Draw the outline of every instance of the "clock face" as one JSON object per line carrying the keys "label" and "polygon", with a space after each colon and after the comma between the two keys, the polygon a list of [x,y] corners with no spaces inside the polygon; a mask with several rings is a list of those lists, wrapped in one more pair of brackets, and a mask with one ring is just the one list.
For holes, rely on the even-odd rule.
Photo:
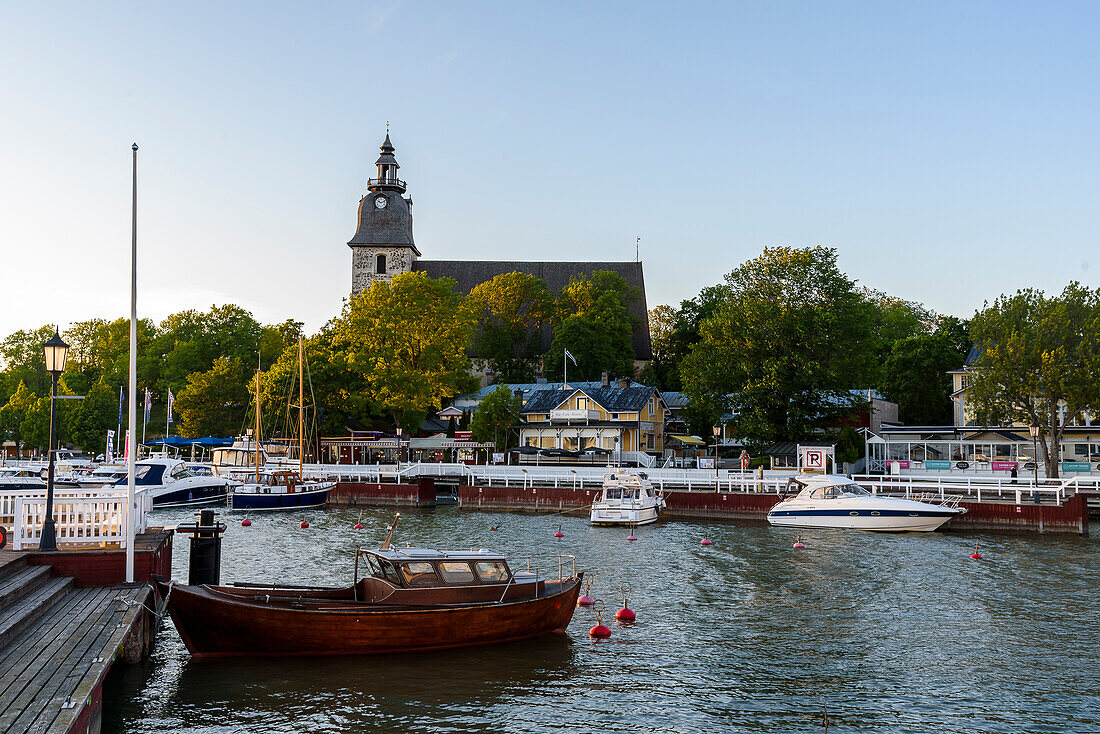
{"label": "clock face", "polygon": [[384,196],[380,196],[375,199],[375,205],[377,209],[384,209],[387,205],[387,200]]}

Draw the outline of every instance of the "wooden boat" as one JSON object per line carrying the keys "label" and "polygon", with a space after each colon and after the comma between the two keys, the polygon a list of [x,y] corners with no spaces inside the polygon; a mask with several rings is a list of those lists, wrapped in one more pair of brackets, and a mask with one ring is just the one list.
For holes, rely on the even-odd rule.
{"label": "wooden boat", "polygon": [[[583,574],[576,572],[572,556],[559,557],[558,579],[539,578],[537,571],[513,571],[502,556],[487,550],[459,551],[391,547],[388,539],[379,550],[357,549],[354,584],[346,588],[248,585],[226,586],[190,586],[156,579],[158,590],[164,598],[179,634],[193,657],[313,655],[352,655],[413,652],[496,644],[565,630],[574,612]],[[359,557],[365,557],[368,575],[359,579]]]}

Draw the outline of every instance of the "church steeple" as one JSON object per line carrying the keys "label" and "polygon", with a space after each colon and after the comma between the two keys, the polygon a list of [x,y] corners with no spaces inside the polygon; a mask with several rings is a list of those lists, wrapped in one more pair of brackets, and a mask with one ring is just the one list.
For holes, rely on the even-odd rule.
{"label": "church steeple", "polygon": [[380,148],[381,154],[376,161],[377,171],[377,178],[368,179],[368,190],[373,191],[396,191],[403,194],[406,190],[406,184],[396,176],[400,167],[394,155],[394,149],[387,130],[386,138]]}

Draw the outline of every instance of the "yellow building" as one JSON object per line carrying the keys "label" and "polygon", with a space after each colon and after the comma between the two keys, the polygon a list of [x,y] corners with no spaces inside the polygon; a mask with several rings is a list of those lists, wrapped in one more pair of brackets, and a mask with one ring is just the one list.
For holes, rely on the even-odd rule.
{"label": "yellow building", "polygon": [[522,411],[523,424],[520,430],[520,443],[525,446],[574,452],[599,453],[606,451],[643,452],[660,457],[665,447],[664,423],[668,408],[659,391],[655,388],[620,380],[613,385],[535,391],[526,401]]}

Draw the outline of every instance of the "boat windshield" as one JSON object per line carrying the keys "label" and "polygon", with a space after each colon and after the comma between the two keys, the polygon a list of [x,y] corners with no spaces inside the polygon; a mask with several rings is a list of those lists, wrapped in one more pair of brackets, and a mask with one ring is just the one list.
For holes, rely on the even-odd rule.
{"label": "boat windshield", "polygon": [[449,561],[443,561],[438,564],[439,571],[443,579],[447,583],[460,584],[468,584],[474,582],[474,575],[468,562]]}
{"label": "boat windshield", "polygon": [[483,582],[490,583],[497,583],[506,581],[508,577],[508,573],[507,568],[503,562],[495,561],[476,562],[476,567],[477,573]]}
{"label": "boat windshield", "polygon": [[844,496],[868,496],[872,494],[859,485],[853,482],[848,484],[832,485],[821,487],[815,487],[810,494],[810,497],[816,499],[835,499]]}
{"label": "boat windshield", "polygon": [[437,585],[438,579],[433,564],[427,561],[415,561],[402,564],[401,570],[407,585],[412,587],[421,586],[433,586]]}

